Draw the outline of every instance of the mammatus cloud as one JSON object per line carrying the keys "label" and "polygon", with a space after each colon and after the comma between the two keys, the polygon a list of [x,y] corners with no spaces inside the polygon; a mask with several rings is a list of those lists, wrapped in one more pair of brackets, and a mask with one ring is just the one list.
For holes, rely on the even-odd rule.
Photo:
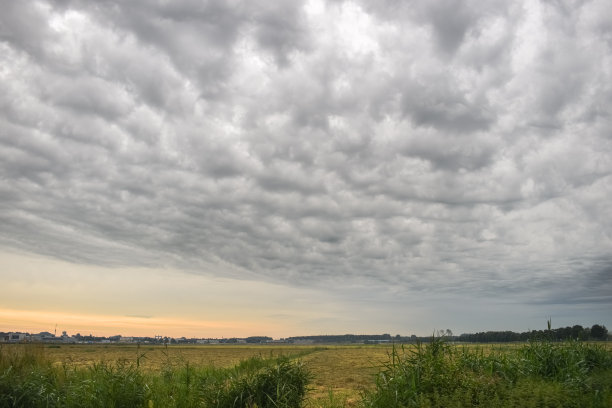
{"label": "mammatus cloud", "polygon": [[543,302],[610,303],[612,228],[612,126],[608,107],[612,104],[612,23],[603,0],[575,3],[434,1],[417,3],[349,1],[270,2],[182,1],[170,3],[53,1],[19,2],[1,1],[0,34],[0,245],[78,262],[117,266],[167,265],[210,274],[219,273],[296,285],[325,286],[336,281],[380,285],[383,295],[433,291],[488,297],[505,296],[519,301],[535,296]]}

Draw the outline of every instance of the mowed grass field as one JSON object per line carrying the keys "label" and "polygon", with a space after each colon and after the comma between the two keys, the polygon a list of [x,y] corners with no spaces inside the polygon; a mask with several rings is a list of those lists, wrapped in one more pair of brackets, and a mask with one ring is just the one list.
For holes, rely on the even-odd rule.
{"label": "mowed grass field", "polygon": [[[376,374],[386,371],[391,379],[407,368],[397,365],[389,366],[390,360],[400,355],[420,355],[424,364],[429,367],[444,366],[441,379],[455,368],[451,365],[445,366],[447,361],[460,361],[464,364],[479,366],[473,369],[480,373],[474,378],[480,378],[491,370],[504,374],[504,370],[513,370],[511,361],[503,357],[513,355],[525,348],[525,344],[499,344],[441,345],[449,348],[442,360],[436,360],[435,354],[430,354],[433,349],[428,348],[418,351],[415,345],[217,345],[173,345],[169,346],[125,344],[55,344],[39,345],[32,349],[33,345],[21,344],[0,344],[0,356],[19,353],[21,348],[25,352],[35,352],[58,368],[65,367],[72,369],[92,367],[100,363],[114,364],[121,362],[138,367],[143,372],[160,373],[169,369],[177,372],[186,367],[212,367],[220,369],[229,368],[254,357],[271,360],[283,356],[303,363],[311,376],[305,406],[309,408],[321,407],[326,408],[363,406],[364,395],[380,387]],[[543,347],[535,348],[536,354],[552,350],[545,343]],[[599,343],[595,346],[611,350],[612,344]],[[371,406],[386,406],[384,402]],[[531,383],[527,383],[526,389],[531,389]],[[604,403],[591,406],[608,406]],[[553,395],[558,391],[552,390]]]}
{"label": "mowed grass field", "polygon": [[[392,345],[240,345],[173,345],[166,347],[162,345],[110,344],[56,344],[43,346],[44,356],[57,365],[66,364],[70,366],[83,367],[90,366],[101,361],[111,363],[122,361],[129,363],[138,363],[141,369],[151,371],[159,370],[165,366],[181,367],[187,364],[194,366],[213,366],[219,368],[231,367],[246,359],[259,356],[264,358],[286,356],[298,359],[304,363],[312,375],[311,389],[307,398],[312,402],[329,400],[330,391],[338,398],[346,400],[348,406],[354,405],[360,398],[360,391],[374,387],[374,377],[388,359],[392,349]],[[17,344],[1,345],[5,351],[24,346]]]}

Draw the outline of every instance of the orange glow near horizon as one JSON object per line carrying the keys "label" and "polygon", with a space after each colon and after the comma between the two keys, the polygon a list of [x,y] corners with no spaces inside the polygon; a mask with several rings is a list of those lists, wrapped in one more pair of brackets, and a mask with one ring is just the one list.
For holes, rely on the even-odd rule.
{"label": "orange glow near horizon", "polygon": [[178,318],[168,318],[80,314],[43,311],[30,311],[7,309],[0,309],[0,331],[18,331],[36,333],[44,331],[53,332],[57,323],[58,334],[65,330],[72,335],[79,333],[83,335],[91,334],[95,336],[111,336],[120,334],[126,336],[152,336],[159,335],[173,337],[217,338],[228,337],[243,337],[245,332],[262,333],[274,330],[272,326],[244,321],[217,321],[189,320]]}

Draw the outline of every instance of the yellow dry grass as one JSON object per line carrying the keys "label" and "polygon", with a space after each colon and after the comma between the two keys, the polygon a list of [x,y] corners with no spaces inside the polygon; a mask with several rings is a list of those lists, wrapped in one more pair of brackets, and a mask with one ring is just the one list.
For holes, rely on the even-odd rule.
{"label": "yellow dry grass", "polygon": [[[155,371],[166,365],[178,367],[186,364],[203,366],[230,367],[248,358],[258,356],[263,357],[296,356],[307,366],[313,377],[307,406],[315,408],[324,405],[332,393],[336,399],[345,400],[347,407],[356,406],[363,390],[374,386],[374,376],[388,360],[393,345],[330,345],[326,346],[266,345],[175,345],[171,346],[123,344],[64,344],[62,345],[44,345],[44,354],[46,358],[59,365],[66,363],[72,366],[88,366],[101,361],[114,362],[121,360],[133,363],[139,362],[141,369]],[[522,344],[497,344],[458,345],[454,347],[468,347],[471,351],[478,350],[484,353],[510,351]],[[13,348],[24,347],[24,345],[2,345],[0,352]],[[611,346],[604,343],[605,348]]]}
{"label": "yellow dry grass", "polygon": [[[387,361],[392,346],[384,345],[335,345],[325,346],[303,345],[174,345],[166,347],[158,345],[112,344],[64,344],[60,345],[44,345],[44,356],[55,364],[85,367],[101,361],[114,362],[121,360],[134,363],[138,360],[141,368],[145,370],[155,371],[166,365],[179,366],[186,364],[203,366],[230,367],[248,358],[258,356],[265,358],[283,356],[296,356],[307,366],[313,377],[309,397],[309,404],[313,407],[319,406],[319,401],[329,400],[329,393],[332,392],[336,398],[346,399],[350,407],[357,401],[362,390],[374,385],[374,376],[380,369],[382,364]],[[24,347],[22,344],[4,345],[3,349]]]}
{"label": "yellow dry grass", "polygon": [[380,371],[382,364],[388,361],[392,349],[390,345],[349,346],[329,346],[307,355],[301,359],[309,368],[313,375],[312,390],[309,396],[313,406],[317,406],[317,402],[329,399],[330,391],[337,399],[346,400],[348,406],[354,406],[360,398],[361,391],[374,385],[374,375]]}
{"label": "yellow dry grass", "polygon": [[295,355],[304,351],[304,347],[278,346],[220,345],[174,345],[166,347],[158,345],[114,344],[72,344],[68,345],[50,345],[45,348],[45,355],[56,364],[67,363],[78,366],[88,366],[100,361],[113,362],[121,360],[134,363],[138,360],[141,368],[145,370],[157,370],[165,365],[180,366],[188,362],[191,365],[222,367],[229,367],[251,357],[278,357],[284,355]]}

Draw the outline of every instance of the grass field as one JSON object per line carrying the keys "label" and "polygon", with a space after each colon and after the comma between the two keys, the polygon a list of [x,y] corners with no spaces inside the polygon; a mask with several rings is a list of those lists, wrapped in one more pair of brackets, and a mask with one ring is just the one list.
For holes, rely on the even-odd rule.
{"label": "grass field", "polygon": [[[342,407],[465,406],[497,406],[477,390],[485,390],[509,403],[500,406],[535,406],[550,407],[581,406],[606,407],[612,405],[612,359],[609,345],[599,344],[568,343],[564,345],[552,343],[481,345],[452,345],[436,341],[433,345],[416,346],[366,345],[295,346],[291,345],[227,345],[169,346],[122,344],[95,344],[37,345],[5,344],[0,346],[0,380],[5,379],[12,368],[18,369],[15,356],[29,355],[36,365],[44,361],[66,378],[53,380],[51,386],[76,380],[70,375],[86,372],[97,375],[100,370],[113,374],[113,367],[128,368],[123,374],[150,389],[156,387],[164,390],[164,396],[149,392],[149,408],[154,398],[172,406],[188,406],[194,398],[189,378],[211,378],[213,367],[217,384],[228,384],[228,378],[255,387],[254,383],[265,380],[250,374],[266,369],[269,375],[272,365],[285,361],[301,361],[301,366],[282,366],[289,370],[296,369],[297,376],[308,372],[308,383],[304,406],[334,408]],[[232,367],[238,366],[249,372],[244,375]],[[79,375],[82,383],[97,382]],[[176,395],[184,395],[184,403],[178,404]],[[5,403],[0,406],[25,406]],[[175,388],[180,381],[184,389]],[[593,394],[585,400],[585,392]]]}
{"label": "grass field", "polygon": [[[392,350],[392,345],[338,345],[316,346],[268,345],[177,345],[172,346],[124,344],[56,344],[42,347],[42,354],[56,366],[67,365],[74,367],[90,367],[99,362],[113,363],[119,361],[138,364],[143,371],[158,371],[163,367],[171,366],[178,368],[188,363],[194,366],[211,366],[219,368],[226,368],[234,366],[242,361],[252,357],[268,358],[286,356],[300,359],[312,374],[311,390],[308,395],[310,401],[320,401],[329,399],[330,391],[338,398],[346,400],[349,407],[359,400],[361,390],[374,387],[374,377],[388,358]],[[19,344],[7,344],[1,346],[5,353],[13,349],[17,350],[26,346]]]}

